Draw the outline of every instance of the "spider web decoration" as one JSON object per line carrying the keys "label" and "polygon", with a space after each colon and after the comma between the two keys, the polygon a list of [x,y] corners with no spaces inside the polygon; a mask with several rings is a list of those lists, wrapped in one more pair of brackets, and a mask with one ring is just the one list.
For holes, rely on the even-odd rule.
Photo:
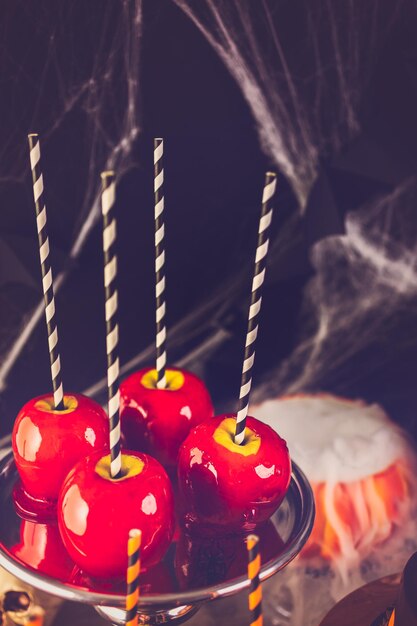
{"label": "spider web decoration", "polygon": [[[17,0],[4,9],[0,29],[0,74],[4,87],[0,104],[1,125],[0,132],[0,205],[2,224],[8,224],[8,233],[3,229],[4,238],[11,241],[18,232],[20,249],[24,248],[27,240],[33,241],[33,223],[26,210],[34,202],[26,193],[25,184],[29,171],[26,133],[39,132],[42,142],[47,202],[54,209],[49,211],[50,232],[58,249],[55,288],[58,292],[71,269],[72,262],[78,258],[89,235],[100,214],[98,200],[100,170],[115,169],[120,179],[134,164],[133,150],[139,130],[138,88],[140,40],[142,24],[142,0],[103,0],[60,2],[41,0],[34,5],[21,0]],[[2,324],[0,339],[0,389],[4,388],[9,373],[43,313],[43,304],[26,295],[25,306],[6,317],[7,324]],[[64,201],[72,210],[61,211]],[[36,266],[37,261],[33,257],[27,264]],[[31,310],[26,309],[28,302],[35,307]],[[63,260],[59,263],[59,249]]]}
{"label": "spider web decoration", "polygon": [[173,0],[177,5],[192,19],[218,54],[238,84],[253,114],[264,150],[278,169],[285,174],[292,186],[301,206],[304,207],[318,171],[320,160],[336,152],[360,130],[359,110],[364,94],[364,89],[384,42],[401,12],[404,2],[350,0],[346,2],[295,0],[291,2],[272,0],[206,0],[196,3],[191,0]]}
{"label": "spider web decoration", "polygon": [[[252,112],[264,152],[289,181],[298,200],[302,215],[324,161],[331,161],[361,133],[362,116],[371,92],[376,64],[387,41],[406,30],[405,25],[416,22],[415,5],[405,0],[395,3],[384,0],[350,0],[345,2],[297,0],[291,3],[280,0],[204,0],[196,4],[190,0],[173,0],[201,31],[222,60],[237,83]],[[417,281],[417,232],[415,228],[416,182],[409,171],[391,179],[387,173],[370,172],[375,154],[352,160],[345,171],[387,183],[395,190],[380,199],[346,215],[344,235],[326,237],[314,246],[311,255],[315,276],[306,287],[297,343],[289,356],[270,377],[272,382],[260,387],[254,399],[285,392],[333,387],[346,392],[352,382],[366,376],[370,369],[396,356],[416,341],[409,325],[416,325]],[[297,220],[288,233],[293,241],[301,227]],[[365,350],[376,347],[374,355],[364,357]],[[413,53],[405,52],[405,64]],[[274,249],[270,261],[274,265]]]}
{"label": "spider web decoration", "polygon": [[[65,0],[39,0],[36,4],[15,0],[5,9],[0,26],[0,120],[0,216],[7,247],[0,242],[0,260],[15,258],[15,281],[26,288],[25,297],[19,294],[4,324],[0,321],[0,389],[4,388],[14,365],[43,314],[36,281],[26,269],[39,266],[35,256],[20,268],[16,263],[34,235],[31,190],[25,181],[29,173],[25,133],[41,133],[50,231],[54,244],[56,286],[58,291],[76,263],[98,217],[99,171],[113,167],[121,178],[134,164],[134,150],[140,128],[139,83],[142,0]],[[366,103],[377,59],[388,38],[416,13],[414,0],[342,0],[292,0],[200,0],[172,0],[196,25],[223,61],[250,106],[263,148],[273,165],[287,177],[303,210],[323,164],[344,149],[361,131],[362,106]],[[346,235],[324,239],[315,246],[312,258],[316,276],[307,288],[297,347],[277,371],[271,393],[319,387],[330,379],[348,382],[343,368],[368,346],[379,342],[386,332],[401,327],[404,317],[413,318],[416,293],[415,228],[414,179],[404,177],[388,181],[395,192],[347,217]],[[218,289],[170,330],[173,349],[194,338],[220,308],[225,314],[246,279],[244,266],[218,283]],[[271,243],[269,277],[301,235],[301,212],[288,217]],[[386,346],[386,358],[412,338],[409,332],[399,330],[399,341]],[[152,346],[124,365],[125,373],[151,357]],[[230,336],[227,329],[222,328],[209,340],[215,349]],[[195,348],[199,364],[207,358],[208,345]],[[102,381],[89,389],[95,393],[106,384]],[[11,278],[0,271],[0,312],[2,280]],[[60,210],[64,199],[73,210]],[[363,161],[355,172],[362,175]],[[359,378],[364,364],[355,371]]]}
{"label": "spider web decoration", "polygon": [[[346,234],[324,238],[313,247],[311,257],[315,272],[314,278],[307,284],[299,326],[300,332],[298,343],[290,355],[271,376],[272,382],[260,387],[257,393],[258,398],[282,392],[291,393],[333,387],[344,393],[357,380],[367,375],[369,371],[410,348],[417,340],[415,331],[417,312],[417,225],[415,217],[417,202],[417,179],[413,177],[398,185],[393,192],[347,215],[345,223]],[[365,353],[371,344],[379,347],[374,354]]]}

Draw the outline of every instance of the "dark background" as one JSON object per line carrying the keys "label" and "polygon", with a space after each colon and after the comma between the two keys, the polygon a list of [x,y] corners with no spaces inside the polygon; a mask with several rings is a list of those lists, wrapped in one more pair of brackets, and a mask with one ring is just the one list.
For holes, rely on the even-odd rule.
{"label": "dark background", "polygon": [[[113,165],[119,170],[118,201],[121,362],[126,363],[150,345],[142,364],[152,362],[154,322],[152,138],[159,135],[165,138],[167,295],[168,327],[173,329],[189,315],[191,323],[169,334],[170,362],[186,357],[211,336],[224,330],[222,344],[190,359],[189,366],[204,375],[218,407],[227,406],[238,391],[252,265],[264,172],[277,164],[261,150],[255,122],[238,86],[196,26],[169,0],[144,0],[141,29],[128,29],[120,14],[122,3],[99,0],[30,3],[7,0],[0,4],[0,365],[5,359],[40,298],[40,275],[26,136],[31,130],[41,133],[50,236],[55,273],[67,272],[66,282],[56,298],[65,389],[82,392],[105,376],[101,225],[98,221],[80,255],[69,257],[74,238],[85,220],[96,194],[98,177],[117,138],[134,130],[127,154],[118,154]],[[415,172],[417,161],[417,21],[413,3],[401,2],[394,17],[378,25],[383,35],[372,70],[362,88],[358,115],[361,125],[355,136],[345,137],[337,150],[322,143],[318,175],[303,213],[288,181],[281,175],[272,237],[276,242],[286,223],[295,222],[284,252],[270,260],[257,353],[255,383],[265,379],[293,350],[300,332],[303,289],[314,274],[309,258],[312,244],[331,234],[344,234],[344,215],[393,190]],[[414,434],[417,411],[414,377],[417,363],[414,294],[388,333],[366,344],[339,367],[318,375],[310,386],[379,402]],[[42,317],[7,377],[0,401],[0,433],[7,433],[20,406],[31,397],[50,390],[45,323]],[[304,3],[277,3],[295,29],[284,37],[300,67],[309,56],[309,38],[295,28]],[[124,116],[132,80],[138,83],[132,118],[124,129]],[[140,46],[139,63],[125,53]],[[129,46],[126,37],[133,32],[136,39]],[[97,388],[97,398],[104,400],[103,388]],[[256,33],[257,14],[252,15]],[[315,0],[325,11],[326,3]],[[331,111],[331,96],[325,103]],[[411,211],[410,224],[417,219]],[[334,62],[330,49],[328,63]]]}

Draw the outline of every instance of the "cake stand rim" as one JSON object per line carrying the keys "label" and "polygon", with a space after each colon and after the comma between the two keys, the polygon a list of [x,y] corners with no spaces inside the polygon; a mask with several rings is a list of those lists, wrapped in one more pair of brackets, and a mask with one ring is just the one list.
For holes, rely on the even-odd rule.
{"label": "cake stand rim", "polygon": [[[274,559],[269,561],[261,566],[260,580],[265,580],[284,568],[298,555],[311,533],[315,517],[315,507],[313,491],[306,476],[296,463],[292,461],[292,467],[290,487],[285,497],[286,499],[291,489],[294,501],[298,497],[298,506],[301,510],[288,541],[290,545]],[[83,590],[75,585],[70,585],[56,579],[27,568],[23,563],[12,557],[0,542],[0,566],[17,578],[33,587],[65,600],[87,603],[94,606],[123,607],[125,602],[125,595]],[[212,599],[233,595],[249,587],[250,582],[247,577],[243,576],[213,585],[190,590],[161,594],[151,594],[140,597],[140,607],[146,607],[157,606],[162,607],[192,605],[201,604]],[[8,451],[0,462],[0,476],[8,465],[14,462],[12,451]]]}

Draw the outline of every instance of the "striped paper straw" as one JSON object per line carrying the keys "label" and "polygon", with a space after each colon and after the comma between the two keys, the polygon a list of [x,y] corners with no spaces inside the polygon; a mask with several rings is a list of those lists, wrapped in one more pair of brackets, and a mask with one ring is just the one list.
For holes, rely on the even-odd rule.
{"label": "striped paper straw", "polygon": [[236,420],[235,443],[242,444],[245,438],[245,428],[248,411],[254,361],[255,357],[255,349],[262,298],[262,289],[265,277],[266,267],[266,261],[269,243],[269,231],[273,212],[272,201],[276,187],[276,173],[267,172],[263,192],[261,216],[259,223],[257,248],[256,252],[254,274],[252,285],[251,298],[248,317],[248,322],[239,398],[238,410]]}
{"label": "striped paper straw", "polygon": [[251,613],[251,626],[262,626],[263,622],[262,607],[262,589],[259,577],[261,562],[259,551],[259,538],[255,535],[249,535],[247,538],[248,560],[248,577],[250,581],[249,604],[249,609]]}
{"label": "striped paper straw", "polygon": [[54,406],[56,410],[64,409],[63,397],[64,398],[58,342],[58,334],[56,322],[53,281],[47,225],[47,218],[42,170],[41,169],[41,158],[39,137],[36,133],[28,135],[35,206],[41,270],[48,339],[54,402]]}
{"label": "striped paper straw", "polygon": [[166,312],[165,293],[165,272],[164,268],[165,262],[164,237],[165,233],[164,218],[164,203],[163,186],[164,180],[163,157],[163,138],[154,138],[154,183],[155,205],[155,263],[156,285],[156,357],[157,387],[162,389],[166,387],[166,377],[165,370],[167,358],[166,355],[166,333],[165,316]]}
{"label": "striped paper straw", "polygon": [[140,558],[141,534],[141,530],[134,529],[129,532],[128,547],[127,589],[126,602],[126,626],[138,626],[138,612],[139,590]]}
{"label": "striped paper straw", "polygon": [[116,219],[114,215],[115,199],[115,173],[110,171],[101,173],[102,183],[102,191],[103,239],[104,265],[105,307],[106,331],[107,366],[108,398],[108,410],[110,433],[110,445],[111,465],[110,472],[112,478],[119,478],[121,474],[121,455],[119,409],[119,368],[118,345],[119,334],[117,318],[118,306],[118,294],[116,285],[117,273],[117,256],[115,251],[116,233]]}

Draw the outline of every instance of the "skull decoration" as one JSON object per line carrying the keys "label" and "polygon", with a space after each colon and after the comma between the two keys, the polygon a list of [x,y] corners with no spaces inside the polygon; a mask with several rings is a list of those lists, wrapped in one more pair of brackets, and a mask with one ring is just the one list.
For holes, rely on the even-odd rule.
{"label": "skull decoration", "polygon": [[22,626],[43,626],[44,611],[38,606],[34,605],[32,598],[26,591],[18,590],[9,590],[4,593],[0,600],[0,626],[5,626],[9,624],[16,624]]}

